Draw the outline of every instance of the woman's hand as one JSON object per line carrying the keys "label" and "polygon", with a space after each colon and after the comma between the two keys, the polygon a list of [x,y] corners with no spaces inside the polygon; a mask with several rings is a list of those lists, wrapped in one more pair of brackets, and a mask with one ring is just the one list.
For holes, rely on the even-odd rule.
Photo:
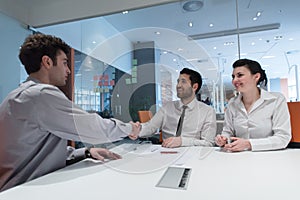
{"label": "woman's hand", "polygon": [[225,144],[224,149],[229,150],[227,151],[237,152],[247,150],[251,150],[252,148],[249,140],[247,139],[240,138],[234,137],[232,137],[230,138],[232,142],[228,144]]}

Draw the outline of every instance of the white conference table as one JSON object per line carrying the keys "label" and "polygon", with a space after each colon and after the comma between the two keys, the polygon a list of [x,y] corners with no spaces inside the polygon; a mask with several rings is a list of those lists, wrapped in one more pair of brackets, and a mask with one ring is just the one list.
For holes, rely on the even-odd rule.
{"label": "white conference table", "polygon": [[[277,151],[232,153],[222,152],[219,148],[197,147],[180,148],[169,150],[172,151],[176,150],[178,153],[168,153],[162,154],[161,151],[166,150],[158,146],[153,145],[134,148],[128,144],[124,144],[112,150],[123,155],[123,159],[103,163],[89,159],[80,162],[37,179],[13,188],[0,193],[0,200],[15,200],[23,198],[31,200],[41,200],[66,199],[71,200],[94,199],[128,199],[132,200],[139,199],[147,200],[160,199],[170,199],[174,200],[193,199],[202,200],[221,199],[239,200],[268,199],[277,200],[288,199],[299,199],[300,193],[300,149],[288,149]],[[155,187],[169,166],[184,167],[192,168],[187,190]]]}

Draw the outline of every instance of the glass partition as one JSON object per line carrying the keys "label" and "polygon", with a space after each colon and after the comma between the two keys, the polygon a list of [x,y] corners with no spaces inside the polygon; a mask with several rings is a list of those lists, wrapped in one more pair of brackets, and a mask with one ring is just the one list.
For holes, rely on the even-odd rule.
{"label": "glass partition", "polygon": [[297,20],[300,14],[297,10],[300,4],[298,1],[288,0],[283,3],[279,0],[270,1],[250,0],[202,1],[198,0],[197,7],[188,8],[186,3],[191,1],[180,1],[162,5],[130,11],[68,23],[39,28],[39,31],[60,36],[73,47],[77,50],[75,58],[76,71],[75,76],[75,102],[88,111],[105,112],[124,121],[137,120],[136,110],[147,109],[156,112],[157,108],[167,101],[176,99],[176,82],[180,70],[185,67],[195,69],[201,73],[204,83],[197,98],[214,107],[217,113],[223,113],[227,102],[236,93],[231,83],[232,64],[236,59],[245,58],[257,60],[266,71],[269,81],[267,90],[282,92],[286,97],[287,101],[299,101],[298,75],[300,27]]}

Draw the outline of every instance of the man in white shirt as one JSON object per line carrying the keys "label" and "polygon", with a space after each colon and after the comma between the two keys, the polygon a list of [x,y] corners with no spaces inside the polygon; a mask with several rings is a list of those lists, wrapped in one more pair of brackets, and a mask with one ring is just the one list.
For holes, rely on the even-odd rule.
{"label": "man in white shirt", "polygon": [[[66,166],[66,159],[68,155],[67,146],[67,140],[81,141],[92,144],[97,144],[110,142],[122,139],[130,134],[138,132],[138,124],[128,123],[124,123],[116,119],[102,119],[98,114],[90,114],[73,104],[56,86],[61,86],[65,85],[70,71],[68,67],[68,60],[67,56],[70,50],[69,46],[59,38],[49,35],[37,34],[27,37],[20,49],[19,57],[26,70],[29,75],[28,79],[17,88],[9,94],[0,106],[0,191],[10,188],[41,176]],[[78,157],[82,157],[87,156],[97,160],[112,159],[119,159],[120,156],[112,152],[102,148],[84,148],[73,152],[73,156]]]}
{"label": "man in white shirt", "polygon": [[[213,146],[216,133],[216,115],[213,108],[196,99],[196,95],[202,86],[202,80],[201,75],[197,72],[188,68],[184,68],[180,73],[177,83],[176,90],[177,88],[177,96],[181,100],[169,102],[162,106],[149,122],[141,123],[141,130],[139,134],[139,137],[149,136],[157,132],[158,128],[162,131],[163,139],[162,147],[172,148],[182,146]],[[176,136],[177,129],[179,128],[178,124],[184,106],[187,106],[183,120],[181,134]],[[130,137],[134,138],[136,136],[132,135]]]}

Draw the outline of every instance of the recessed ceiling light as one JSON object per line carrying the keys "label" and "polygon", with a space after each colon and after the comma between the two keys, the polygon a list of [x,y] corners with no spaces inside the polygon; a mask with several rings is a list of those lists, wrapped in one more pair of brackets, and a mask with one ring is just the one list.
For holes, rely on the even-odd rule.
{"label": "recessed ceiling light", "polygon": [[280,40],[284,37],[280,35],[279,36],[275,36],[274,39],[275,40]]}
{"label": "recessed ceiling light", "polygon": [[192,21],[191,23],[190,21],[188,24],[189,27],[192,27],[193,25]]}
{"label": "recessed ceiling light", "polygon": [[213,47],[214,50],[218,49],[216,48],[218,47]]}
{"label": "recessed ceiling light", "polygon": [[258,18],[257,17],[253,17],[253,21],[256,21]]}
{"label": "recessed ceiling light", "polygon": [[289,50],[291,51],[287,51],[286,54],[296,54],[300,52],[300,50]]}
{"label": "recessed ceiling light", "polygon": [[167,51],[163,51],[163,54],[167,54],[168,52]]}
{"label": "recessed ceiling light", "polygon": [[202,8],[203,6],[203,2],[199,0],[189,0],[191,1],[186,1],[183,5],[182,7],[185,11],[190,12],[196,11]]}
{"label": "recessed ceiling light", "polygon": [[122,14],[128,14],[130,12],[126,11],[123,11]]}
{"label": "recessed ceiling light", "polygon": [[156,35],[160,35],[161,33],[158,31],[155,32]]}
{"label": "recessed ceiling light", "polygon": [[174,57],[173,61],[176,62],[177,61]]}
{"label": "recessed ceiling light", "polygon": [[267,59],[274,58],[276,56],[264,56],[261,58]]}
{"label": "recessed ceiling light", "polygon": [[198,61],[200,59],[198,58],[193,58],[189,59],[186,59],[186,61],[190,62],[194,61]]}
{"label": "recessed ceiling light", "polygon": [[225,41],[224,46],[229,46],[234,44],[234,42],[226,42]]}
{"label": "recessed ceiling light", "polygon": [[262,12],[258,11],[256,15],[257,17],[261,16]]}
{"label": "recessed ceiling light", "polygon": [[96,44],[96,41],[92,41],[93,44]]}
{"label": "recessed ceiling light", "polygon": [[251,42],[252,47],[254,44],[255,46],[255,42]]}
{"label": "recessed ceiling light", "polygon": [[211,23],[210,22],[209,27],[213,27],[214,25],[215,24]]}

